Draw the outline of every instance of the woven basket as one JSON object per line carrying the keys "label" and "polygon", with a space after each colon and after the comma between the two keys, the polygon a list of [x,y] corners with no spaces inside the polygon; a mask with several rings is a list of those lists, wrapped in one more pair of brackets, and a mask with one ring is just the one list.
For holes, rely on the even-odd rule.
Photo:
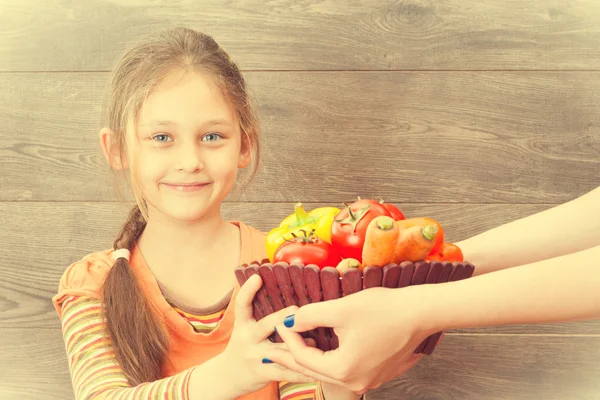
{"label": "woven basket", "polygon": [[[346,270],[341,276],[336,268],[328,267],[321,269],[314,265],[289,265],[283,262],[272,264],[267,259],[240,266],[234,271],[240,286],[253,274],[259,274],[264,282],[253,300],[254,319],[259,320],[274,312],[293,305],[300,307],[307,304],[335,299],[374,287],[401,288],[414,285],[442,283],[470,278],[474,271],[474,266],[468,262],[447,262],[431,261],[405,262],[387,265],[383,268],[370,266],[361,271],[354,269]],[[301,334],[306,338],[314,338],[318,348],[324,351],[337,349],[338,339],[332,328],[318,328]],[[431,355],[443,332],[438,332],[428,337],[413,352]],[[282,342],[279,334],[275,333],[269,338],[275,342]]]}

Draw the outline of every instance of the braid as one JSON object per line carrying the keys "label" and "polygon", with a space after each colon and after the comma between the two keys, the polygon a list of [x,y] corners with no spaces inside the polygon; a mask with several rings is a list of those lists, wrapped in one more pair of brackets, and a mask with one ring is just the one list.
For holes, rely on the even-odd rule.
{"label": "braid", "polygon": [[131,250],[133,246],[145,227],[146,222],[142,215],[140,208],[135,205],[130,212],[127,220],[120,234],[114,243],[114,249],[117,250],[123,248]]}
{"label": "braid", "polygon": [[[127,259],[118,258],[106,278],[103,289],[104,301],[104,313],[106,318],[107,326],[119,364],[131,384],[135,386],[145,382],[155,381],[161,378],[162,367],[167,355],[167,338],[151,306],[133,272]],[[115,251],[122,248],[131,250],[146,226],[146,222],[138,206],[135,205],[114,244]]]}

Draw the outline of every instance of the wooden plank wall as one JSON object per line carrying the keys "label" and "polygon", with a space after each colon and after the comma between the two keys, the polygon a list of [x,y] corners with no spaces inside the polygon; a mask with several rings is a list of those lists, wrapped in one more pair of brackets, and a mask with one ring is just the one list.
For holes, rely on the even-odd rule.
{"label": "wooden plank wall", "polygon": [[[547,0],[419,0],[366,2],[356,0],[180,1],[93,0],[5,0],[0,2],[0,114],[3,128],[0,147],[0,399],[73,399],[58,319],[49,301],[66,266],[89,252],[109,247],[131,203],[118,202],[96,139],[101,122],[101,102],[109,70],[127,44],[139,35],[176,25],[189,26],[213,35],[241,65],[260,106],[265,136],[264,166],[253,186],[227,200],[226,217],[243,220],[265,231],[286,215],[298,199],[311,207],[378,195],[402,207],[408,215],[430,215],[446,226],[449,240],[455,241],[577,197],[599,185],[600,161],[600,3],[596,0],[551,1]],[[405,375],[371,392],[370,399],[600,399],[600,323],[536,325],[450,331],[436,353]]]}

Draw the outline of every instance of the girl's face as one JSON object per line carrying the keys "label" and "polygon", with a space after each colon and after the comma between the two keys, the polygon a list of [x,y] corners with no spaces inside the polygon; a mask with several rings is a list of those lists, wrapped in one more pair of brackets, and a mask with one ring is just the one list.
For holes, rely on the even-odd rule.
{"label": "girl's face", "polygon": [[242,134],[235,111],[208,76],[198,73],[171,73],[148,97],[140,111],[137,122],[136,169],[143,196],[148,205],[149,217],[158,212],[169,217],[190,222],[219,213],[220,204],[232,190],[235,184],[238,168],[246,167],[250,160],[249,151],[242,152]]}

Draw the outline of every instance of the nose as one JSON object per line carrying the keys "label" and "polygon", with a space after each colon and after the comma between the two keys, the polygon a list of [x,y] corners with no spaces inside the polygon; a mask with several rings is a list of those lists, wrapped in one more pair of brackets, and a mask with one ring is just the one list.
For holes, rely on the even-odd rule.
{"label": "nose", "polygon": [[176,154],[175,166],[176,170],[188,173],[196,172],[202,170],[204,167],[204,162],[201,155],[200,146],[191,143],[187,143],[184,145],[180,146],[179,150]]}

